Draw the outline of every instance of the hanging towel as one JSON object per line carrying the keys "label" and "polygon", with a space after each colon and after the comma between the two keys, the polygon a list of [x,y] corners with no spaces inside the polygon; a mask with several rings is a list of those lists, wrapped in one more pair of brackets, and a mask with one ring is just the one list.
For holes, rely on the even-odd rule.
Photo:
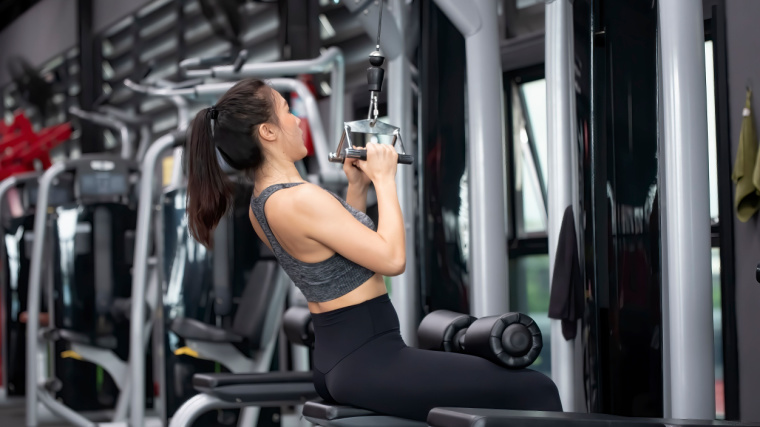
{"label": "hanging towel", "polygon": [[753,174],[759,174],[755,167],[757,160],[758,143],[751,110],[751,91],[747,90],[746,101],[740,134],[740,140],[733,171],[732,178],[736,185],[735,190],[735,208],[738,219],[743,222],[747,222],[760,208],[760,193],[753,182]]}
{"label": "hanging towel", "polygon": [[568,206],[564,214],[559,234],[553,272],[550,296],[549,317],[555,319],[560,319],[562,324],[562,332],[565,339],[570,340],[576,338],[577,326],[577,320],[583,317],[584,302],[583,285],[579,262],[576,232],[572,207]]}
{"label": "hanging towel", "polygon": [[752,181],[755,188],[756,193],[760,198],[760,150],[758,150],[758,152],[756,160],[754,167],[754,171]]}

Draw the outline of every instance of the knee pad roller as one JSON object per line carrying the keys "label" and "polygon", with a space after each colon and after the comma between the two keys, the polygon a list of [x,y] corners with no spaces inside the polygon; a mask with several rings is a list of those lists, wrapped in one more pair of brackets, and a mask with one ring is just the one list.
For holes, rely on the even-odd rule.
{"label": "knee pad roller", "polygon": [[310,311],[305,307],[294,306],[287,309],[283,317],[283,328],[286,336],[291,343],[303,345],[307,347],[312,348],[314,344],[314,329]]}
{"label": "knee pad roller", "polygon": [[419,347],[424,349],[464,353],[481,357],[511,369],[520,369],[529,366],[537,359],[543,345],[541,332],[536,323],[527,315],[520,313],[509,313],[477,319],[471,316],[444,310],[439,310],[426,315],[418,329],[418,337]]}

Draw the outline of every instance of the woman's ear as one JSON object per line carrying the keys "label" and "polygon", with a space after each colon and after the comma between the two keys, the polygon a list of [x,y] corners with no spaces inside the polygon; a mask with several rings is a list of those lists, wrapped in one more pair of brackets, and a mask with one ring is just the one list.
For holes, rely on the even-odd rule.
{"label": "woman's ear", "polygon": [[273,124],[269,123],[264,123],[258,126],[259,139],[263,142],[265,141],[268,142],[272,142],[276,139],[277,135],[277,128]]}

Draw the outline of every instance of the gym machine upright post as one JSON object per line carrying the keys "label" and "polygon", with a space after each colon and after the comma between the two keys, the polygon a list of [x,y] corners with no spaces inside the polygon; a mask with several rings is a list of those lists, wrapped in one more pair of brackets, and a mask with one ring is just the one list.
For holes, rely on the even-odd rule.
{"label": "gym machine upright post", "polygon": [[[118,354],[123,352],[126,341],[121,342],[118,336],[125,326],[130,309],[127,280],[131,266],[128,254],[131,250],[131,238],[134,225],[133,186],[139,179],[139,165],[131,159],[110,154],[90,154],[74,160],[66,160],[55,164],[43,174],[39,181],[35,212],[28,299],[27,352],[29,359],[35,362],[41,345],[55,347],[59,343],[69,348],[61,356],[97,364],[108,373],[120,391],[112,421],[126,420],[130,388],[127,363]],[[57,230],[51,237],[64,244],[52,245],[53,260],[60,264],[48,263],[50,268],[57,268],[53,275],[64,288],[59,291],[50,283],[49,306],[60,305],[64,308],[73,300],[81,298],[79,303],[94,304],[93,319],[73,321],[64,311],[50,315],[50,326],[41,329],[39,323],[40,305],[43,283],[48,282],[42,276],[46,237],[50,215],[51,193],[63,176],[70,177],[74,188],[72,200],[54,211],[56,216],[52,223]],[[27,364],[27,426],[36,426],[39,401],[56,415],[75,425],[94,426],[94,422],[57,400],[55,394],[65,386],[56,378],[39,378],[37,362]],[[106,116],[74,110],[74,114],[120,130],[127,127],[121,123],[111,123]],[[132,156],[133,151],[127,132],[122,130],[122,156]],[[76,273],[84,266],[92,266],[93,272]],[[78,256],[93,257],[82,263],[74,263]],[[56,299],[56,293],[68,296]],[[64,323],[55,325],[59,317]]]}

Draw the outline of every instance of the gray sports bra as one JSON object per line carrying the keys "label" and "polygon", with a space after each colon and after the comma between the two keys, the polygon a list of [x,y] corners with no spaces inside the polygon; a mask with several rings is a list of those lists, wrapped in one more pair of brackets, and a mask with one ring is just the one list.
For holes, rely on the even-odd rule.
{"label": "gray sports bra", "polygon": [[[270,186],[263,190],[258,196],[251,199],[251,206],[253,213],[270,243],[273,251],[281,266],[309,302],[323,302],[333,300],[350,292],[371,278],[376,273],[355,263],[336,253],[328,259],[314,263],[309,263],[301,261],[289,255],[278,242],[268,224],[264,211],[264,206],[269,197],[275,192],[281,189],[292,187],[303,183],[283,183]],[[375,223],[363,212],[356,210],[335,194],[327,191],[338,199],[351,214],[364,225],[375,230]]]}

